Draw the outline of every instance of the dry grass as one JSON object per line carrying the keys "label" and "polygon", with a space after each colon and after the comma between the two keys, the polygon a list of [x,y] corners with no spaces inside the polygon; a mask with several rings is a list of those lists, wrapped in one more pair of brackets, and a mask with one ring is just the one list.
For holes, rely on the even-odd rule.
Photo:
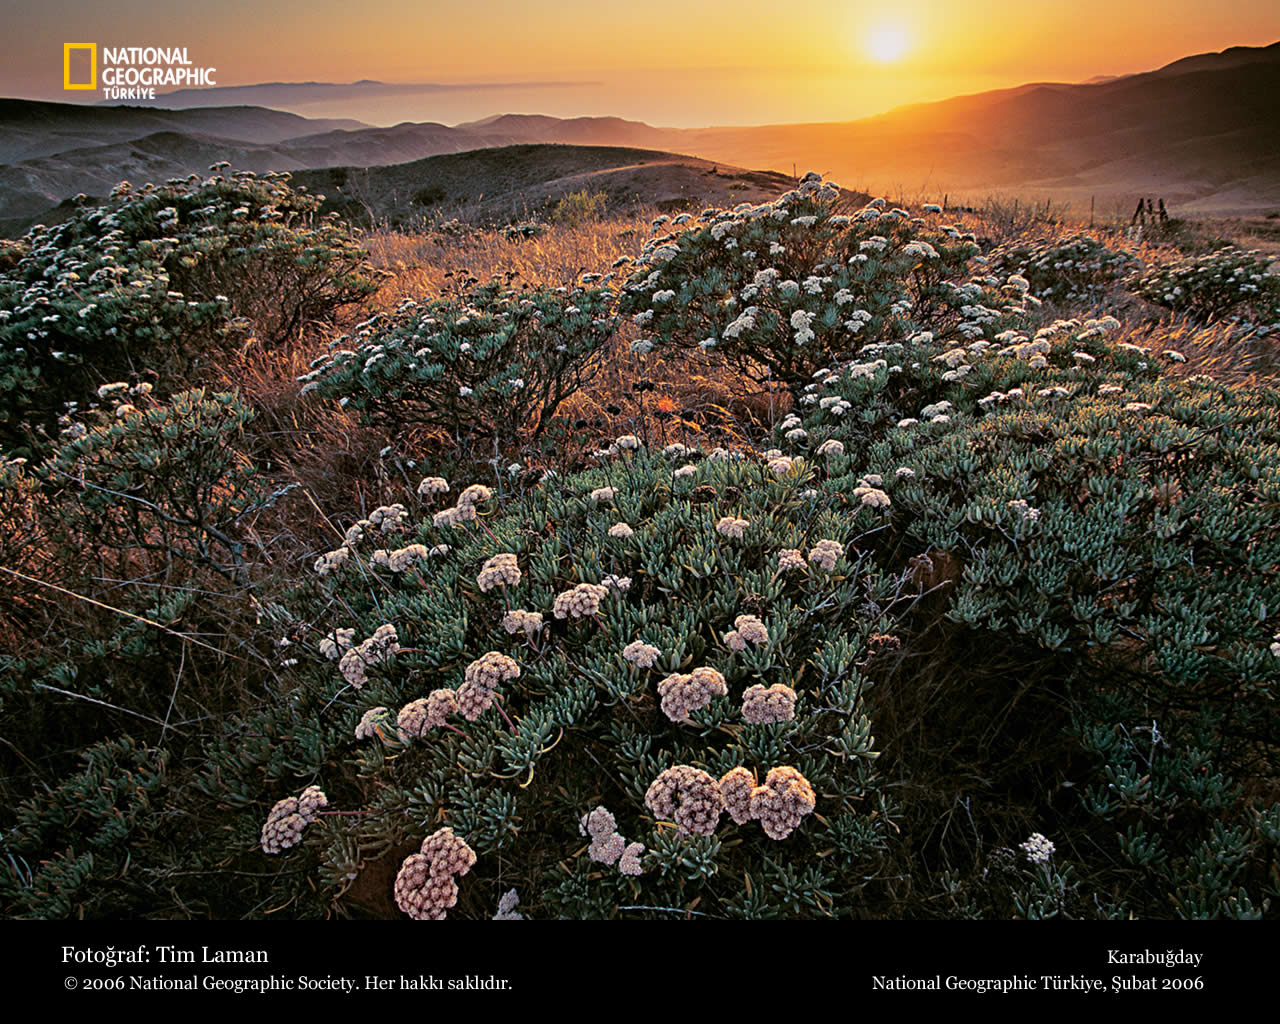
{"label": "dry grass", "polygon": [[375,267],[391,274],[374,300],[379,308],[392,308],[406,297],[421,300],[454,290],[469,277],[484,282],[495,276],[508,277],[527,286],[573,286],[585,272],[607,274],[620,256],[635,256],[651,233],[651,220],[657,211],[642,211],[635,215],[590,221],[575,227],[555,226],[536,238],[517,240],[504,238],[501,232],[461,225],[454,231],[436,229],[425,233],[369,232],[360,241],[371,253]]}

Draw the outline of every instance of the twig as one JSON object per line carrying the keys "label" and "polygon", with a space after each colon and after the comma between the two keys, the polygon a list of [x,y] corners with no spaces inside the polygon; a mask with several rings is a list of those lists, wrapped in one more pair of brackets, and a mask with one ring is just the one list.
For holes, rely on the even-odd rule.
{"label": "twig", "polygon": [[[58,693],[100,705],[111,709],[123,712],[160,725],[165,729],[166,723],[156,718],[94,698],[79,694],[43,683],[35,683],[34,687]],[[175,725],[174,732],[179,731]]]}
{"label": "twig", "polygon": [[158,622],[71,591],[50,582],[34,578],[6,567],[0,566],[0,570],[32,583],[49,588],[77,599],[142,622],[193,643],[207,648],[219,654],[249,664],[249,660],[235,655],[199,640],[194,639],[191,635],[174,630]]}

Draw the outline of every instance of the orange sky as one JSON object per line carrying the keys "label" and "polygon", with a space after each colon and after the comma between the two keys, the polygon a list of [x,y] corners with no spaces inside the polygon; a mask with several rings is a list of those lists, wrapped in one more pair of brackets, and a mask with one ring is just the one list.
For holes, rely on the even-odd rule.
{"label": "orange sky", "polygon": [[[1094,76],[1152,69],[1185,55],[1239,45],[1264,45],[1280,40],[1280,7],[1275,0],[1243,0],[1226,7],[1195,0],[1077,0],[1069,5],[1025,0],[895,0],[891,4],[813,0],[789,5],[770,0],[652,0],[642,5],[580,0],[487,0],[482,4],[412,0],[229,0],[214,4],[173,0],[4,0],[10,26],[23,25],[0,42],[0,95],[79,101],[101,96],[62,92],[62,43],[186,46],[195,64],[217,66],[220,86],[273,81],[504,82],[567,81],[591,84],[493,91],[459,89],[367,112],[361,119],[459,121],[505,111],[616,115],[681,126],[851,119],[905,103],[1041,80],[1078,81]],[[867,51],[867,39],[881,25],[900,31],[907,47],[899,61],[879,62]],[[305,113],[362,116],[349,109]]]}

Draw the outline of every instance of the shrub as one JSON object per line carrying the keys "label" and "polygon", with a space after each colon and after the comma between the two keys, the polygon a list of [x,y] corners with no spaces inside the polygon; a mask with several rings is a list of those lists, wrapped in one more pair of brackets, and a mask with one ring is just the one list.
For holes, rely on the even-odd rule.
{"label": "shrub", "polygon": [[303,378],[303,392],[337,400],[373,419],[390,423],[394,428],[415,423],[443,428],[458,438],[492,438],[502,445],[513,443],[523,429],[539,435],[562,402],[592,380],[603,348],[616,329],[610,290],[603,288],[544,291],[521,294],[495,280],[457,298],[440,299],[421,304],[408,299],[394,314],[380,314],[357,326],[355,336],[342,336],[330,345],[332,354],[318,358]]}
{"label": "shrub", "polygon": [[365,257],[342,228],[313,218],[319,199],[289,189],[282,174],[259,179],[243,173],[229,181],[219,176],[135,189],[122,182],[104,207],[83,210],[56,228],[35,227],[22,243],[30,249],[0,275],[0,440],[12,446],[32,439],[32,428],[50,429],[63,401],[82,401],[99,385],[150,370],[176,385],[190,384],[219,371],[219,361],[254,336],[268,347],[292,338],[309,325],[372,293]]}
{"label": "shrub", "polygon": [[549,218],[552,223],[563,225],[571,229],[577,228],[586,223],[600,220],[606,212],[608,203],[608,194],[600,192],[591,193],[584,189],[580,191],[563,196],[556,203]]}
{"label": "shrub", "polygon": [[[412,846],[445,822],[477,852],[478,862],[461,886],[460,911],[487,904],[500,859],[523,878],[521,904],[568,916],[640,915],[662,917],[698,898],[700,913],[713,916],[827,916],[850,913],[886,841],[886,804],[872,771],[876,754],[865,709],[865,642],[900,583],[873,571],[851,548],[880,521],[871,509],[822,510],[804,496],[815,476],[807,466],[778,478],[759,458],[703,460],[695,478],[673,476],[674,458],[630,444],[601,469],[548,481],[525,499],[482,505],[478,521],[436,526],[426,509],[388,534],[370,524],[348,533],[347,555],[324,573],[303,614],[318,706],[329,706],[346,739],[330,756],[354,758],[346,776],[359,778],[360,828],[302,839],[304,850],[327,859],[322,875],[351,885],[351,867]],[[645,799],[660,775],[679,766],[712,779],[701,835],[686,837]],[[604,801],[628,841],[592,846],[596,859],[630,851],[625,871],[596,872],[579,837],[579,821]],[[757,725],[743,718],[744,693],[763,683],[793,690],[793,716]],[[659,706],[664,675],[708,681],[708,700],[674,719]],[[367,659],[356,690],[337,665],[388,623],[395,627],[399,650]],[[822,540],[850,556],[780,574],[779,550],[816,547]],[[715,783],[734,769],[752,783],[733,818],[716,813]],[[407,734],[363,728],[378,709],[403,707]],[[300,755],[282,736],[269,755],[276,775]],[[750,524],[741,538],[716,532],[721,513],[743,517]],[[384,549],[417,544],[418,558],[399,570]],[[752,645],[738,651],[725,636],[753,624]],[[710,506],[689,501],[698,485],[723,495]],[[620,516],[636,527],[628,538],[608,533]],[[505,568],[501,586],[479,582],[500,561]],[[672,790],[676,824],[689,818]],[[230,777],[224,755],[209,770]]]}
{"label": "shrub", "polygon": [[34,795],[14,808],[15,826],[7,830],[1,845],[5,854],[0,871],[0,903],[12,917],[44,919],[115,916],[123,902],[136,900],[142,903],[152,897],[151,884],[136,867],[131,872],[132,847],[143,836],[150,838],[157,830],[158,797],[165,789],[166,753],[124,738],[100,742],[82,751],[83,769],[65,778],[57,788]]}
{"label": "shrub", "polygon": [[506,225],[502,230],[502,237],[512,241],[521,241],[538,237],[546,231],[546,225],[533,221]]}
{"label": "shrub", "polygon": [[[953,678],[949,692],[971,716],[978,694],[995,692],[997,722],[1029,691],[1046,701],[1044,714],[1088,755],[1089,771],[1071,770],[1081,805],[1058,824],[1085,857],[1095,902],[1023,903],[1022,913],[1242,916],[1264,907],[1277,854],[1270,827],[1280,808],[1242,795],[1275,770],[1268,739],[1277,729],[1274,695],[1280,664],[1271,647],[1280,592],[1273,569],[1280,557],[1275,481],[1280,438],[1280,406],[1273,391],[1227,387],[1204,377],[1162,379],[1135,346],[1107,343],[1105,326],[1061,323],[1040,333],[1042,364],[1033,370],[1025,345],[977,354],[979,368],[941,395],[924,359],[900,376],[832,375],[817,406],[791,426],[798,448],[841,439],[845,451],[828,457],[831,489],[856,497],[859,488],[885,488],[893,525],[876,539],[882,567],[901,566],[927,586],[944,589],[946,617],[961,629],[952,643],[1003,653],[989,671],[978,659]],[[1023,787],[1040,754],[1025,747],[1014,753],[979,744],[972,756],[1018,763]],[[839,419],[821,405],[836,396],[863,414]],[[962,746],[961,727],[948,717],[953,746]]]}
{"label": "shrub", "polygon": [[989,254],[989,267],[998,277],[1016,273],[1026,279],[1035,295],[1061,305],[1080,302],[1095,304],[1122,283],[1138,264],[1137,258],[1125,250],[1112,250],[1091,235],[1077,234],[1066,238],[1051,240],[1027,240],[1002,244]]}
{"label": "shrub", "polygon": [[438,186],[430,186],[417,190],[413,196],[413,202],[418,205],[429,206],[441,202],[447,198],[447,194],[445,190]]}
{"label": "shrub", "polygon": [[[13,460],[0,467],[0,541],[6,645],[0,652],[0,727],[41,755],[7,762],[3,790],[5,813],[0,898],[8,912],[22,916],[152,914],[163,876],[180,860],[203,864],[205,851],[190,851],[190,834],[204,830],[199,803],[183,804],[191,773],[167,774],[171,755],[199,753],[190,721],[221,720],[272,665],[254,652],[256,635],[245,548],[256,513],[276,499],[243,453],[249,411],[235,395],[191,391],[161,403],[144,388],[103,388],[106,407],[69,418],[50,455],[39,464]],[[155,801],[162,790],[173,803],[162,810]],[[86,769],[73,765],[78,750],[89,763]],[[214,859],[228,853],[214,843]]]}
{"label": "shrub", "polygon": [[[122,383],[99,390],[109,406],[67,423],[55,452],[31,473],[43,486],[49,509],[58,508],[58,530],[68,547],[90,555],[109,551],[158,552],[237,579],[244,562],[241,523],[274,500],[243,451],[243,429],[253,414],[234,393],[207,394],[203,389],[179,393],[166,403],[152,399],[147,385],[130,387]],[[84,420],[97,421],[91,428]]]}
{"label": "shrub", "polygon": [[1025,282],[1010,284],[990,276],[963,282],[978,245],[952,228],[934,231],[878,199],[854,217],[834,213],[839,189],[809,174],[800,188],[771,203],[738,206],[734,211],[708,211],[695,229],[656,237],[648,243],[626,288],[622,308],[654,340],[642,339],[632,346],[642,351],[658,346],[715,351],[746,373],[759,377],[761,368],[796,392],[818,370],[838,357],[852,355],[867,343],[900,342],[920,335],[968,341],[990,337],[1025,318],[1029,302]]}
{"label": "shrub", "polygon": [[1148,301],[1188,315],[1204,323],[1230,317],[1241,322],[1241,328],[1263,334],[1280,329],[1280,277],[1267,272],[1269,258],[1257,251],[1227,247],[1199,257],[1186,256],[1149,267],[1135,282],[1134,290]]}

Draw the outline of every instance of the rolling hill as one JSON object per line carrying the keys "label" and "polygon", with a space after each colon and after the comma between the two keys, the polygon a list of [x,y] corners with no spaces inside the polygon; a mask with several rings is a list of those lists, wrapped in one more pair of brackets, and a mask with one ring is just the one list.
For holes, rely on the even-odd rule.
{"label": "rolling hill", "polygon": [[[160,180],[203,170],[218,158],[257,171],[413,165],[424,158],[519,145],[567,144],[590,149],[619,146],[663,155],[690,154],[704,161],[781,172],[815,169],[850,186],[889,194],[980,197],[996,192],[1087,204],[1094,195],[1106,206],[1129,207],[1138,195],[1159,195],[1180,213],[1256,214],[1280,207],[1280,43],[1189,56],[1154,71],[1080,84],[1040,83],[897,108],[877,116],[848,122],[672,129],[611,117],[560,118],[508,113],[454,126],[426,121],[374,128],[359,122],[312,119],[253,106],[161,108],[89,106],[0,99],[0,233],[20,232],[76,192],[102,196],[116,180]],[[372,177],[377,207],[400,211],[406,196],[435,188],[462,194],[452,182],[433,183],[444,165],[432,164],[427,179],[410,181],[427,166]],[[540,202],[535,186],[512,181],[507,209]],[[238,88],[283,89],[312,95],[323,83]],[[495,210],[505,203],[489,191],[483,209]],[[576,173],[601,173],[591,160]],[[381,83],[355,83],[351,88],[383,87]]]}
{"label": "rolling hill", "polygon": [[603,194],[610,210],[643,204],[672,212],[772,199],[793,185],[791,177],[774,172],[753,171],[661,151],[621,147],[522,144],[432,157],[400,165],[362,169],[344,167],[295,173],[293,183],[327,196],[326,207],[358,220],[408,226],[442,210],[478,222],[506,222],[545,214],[564,196],[576,193]]}

